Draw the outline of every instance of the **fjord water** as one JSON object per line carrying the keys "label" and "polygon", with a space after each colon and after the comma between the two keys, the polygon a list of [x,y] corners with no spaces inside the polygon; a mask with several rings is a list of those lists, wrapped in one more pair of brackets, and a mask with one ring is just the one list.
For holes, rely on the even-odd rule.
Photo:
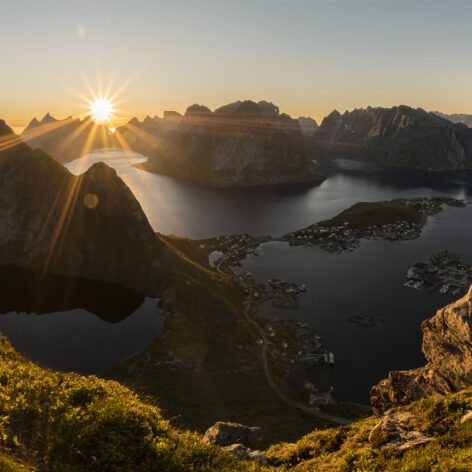
{"label": "fjord water", "polygon": [[105,372],[121,361],[144,350],[160,332],[163,320],[158,311],[156,299],[147,298],[114,284],[104,283],[71,277],[46,275],[14,267],[2,266],[0,270],[0,330],[21,354],[43,366],[66,371],[73,371],[85,374],[96,374]]}
{"label": "fjord water", "polygon": [[[292,311],[264,307],[263,316],[306,321],[322,336],[325,346],[335,353],[336,367],[319,369],[319,377],[344,397],[365,402],[371,385],[386,375],[389,370],[408,368],[422,364],[420,323],[424,319],[433,315],[436,309],[452,300],[446,296],[430,295],[403,287],[406,270],[417,260],[426,258],[437,250],[449,249],[461,254],[466,262],[472,262],[470,241],[472,222],[471,208],[450,208],[430,219],[420,239],[408,242],[365,241],[356,252],[332,255],[317,248],[290,248],[278,242],[263,246],[261,256],[247,258],[241,270],[250,270],[256,278],[263,280],[273,277],[306,284],[308,289],[300,298],[300,308]],[[280,235],[332,216],[356,202],[419,196],[449,196],[468,199],[472,193],[472,174],[468,172],[431,173],[400,169],[382,168],[341,160],[330,167],[328,179],[318,186],[306,185],[274,186],[244,189],[204,189],[132,167],[146,160],[142,155],[107,149],[97,151],[66,165],[75,175],[83,172],[96,162],[102,161],[114,167],[139,200],[154,229],[162,233],[197,238],[236,233]],[[89,373],[100,373],[132,354],[142,351],[160,331],[162,319],[158,314],[155,300],[131,298],[119,319],[109,319],[106,314],[116,310],[116,298],[120,292],[112,293],[99,289],[97,296],[100,306],[87,300],[88,289],[78,291],[72,304],[56,303],[39,311],[14,300],[0,312],[0,329],[22,353],[46,366]],[[385,322],[373,328],[361,328],[349,322],[349,317],[362,314],[371,315]],[[51,295],[54,302],[61,300]]]}
{"label": "fjord water", "polygon": [[141,204],[153,228],[163,234],[172,234],[196,239],[211,237],[224,234],[247,233],[255,235],[281,235],[332,216],[359,201],[372,201],[415,196],[445,196],[466,197],[472,190],[472,172],[430,173],[400,169],[382,168],[349,161],[338,161],[330,170],[330,177],[320,185],[304,184],[241,188],[204,188],[184,183],[169,177],[150,173],[132,166],[147,159],[141,155],[114,149],[102,149],[67,164],[67,168],[75,174],[80,174],[96,162],[102,161],[115,168]]}
{"label": "fjord water", "polygon": [[[316,247],[289,247],[287,243],[267,243],[260,247],[260,255],[249,256],[238,270],[251,272],[252,276],[262,282],[272,277],[307,285],[307,291],[299,296],[299,308],[295,310],[281,310],[267,304],[261,308],[260,316],[272,320],[294,320],[308,323],[321,338],[324,347],[335,353],[335,367],[322,366],[317,369],[316,382],[325,388],[333,386],[338,397],[367,404],[370,387],[387,376],[389,371],[414,368],[426,364],[421,349],[422,336],[421,325],[423,320],[434,315],[438,309],[456,300],[449,295],[430,294],[403,286],[408,268],[419,260],[427,260],[433,253],[447,249],[460,254],[465,262],[472,263],[472,205],[465,208],[448,208],[442,213],[431,218],[420,239],[406,242],[394,242],[377,240],[362,241],[360,248],[352,252],[333,254]],[[349,321],[355,315],[371,315],[378,321],[375,327],[362,327]]]}

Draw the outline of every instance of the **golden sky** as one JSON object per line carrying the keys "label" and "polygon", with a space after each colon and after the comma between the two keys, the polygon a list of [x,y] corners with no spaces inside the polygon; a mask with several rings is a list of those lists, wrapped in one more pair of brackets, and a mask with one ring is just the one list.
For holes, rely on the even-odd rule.
{"label": "golden sky", "polygon": [[16,128],[25,126],[33,116],[40,118],[48,111],[56,117],[83,116],[88,112],[86,100],[110,84],[110,95],[122,89],[116,100],[116,124],[134,116],[161,115],[164,110],[184,111],[192,103],[204,104],[212,109],[238,99],[266,100],[275,102],[282,111],[294,116],[311,116],[319,121],[335,108],[341,111],[358,107],[406,105],[450,113],[455,112],[472,113],[472,99],[469,92],[472,67],[470,56],[472,37],[469,20],[472,16],[472,2],[461,0],[442,1],[428,0],[289,0],[189,0],[159,1],[83,0],[79,2],[52,0],[18,0],[1,5],[0,32],[3,66],[0,70],[0,117]]}

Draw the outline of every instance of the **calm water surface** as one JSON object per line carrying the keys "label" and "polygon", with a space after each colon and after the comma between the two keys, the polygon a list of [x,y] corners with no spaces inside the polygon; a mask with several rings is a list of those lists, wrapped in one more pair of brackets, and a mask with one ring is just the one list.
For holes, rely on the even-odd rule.
{"label": "calm water surface", "polygon": [[[464,261],[472,264],[472,205],[463,209],[451,208],[432,218],[424,230],[422,238],[409,242],[363,241],[360,248],[352,253],[332,254],[315,247],[290,247],[285,243],[273,243],[262,245],[260,256],[251,256],[245,260],[241,269],[250,271],[255,278],[263,282],[272,277],[306,284],[307,292],[299,297],[299,310],[280,310],[266,304],[260,314],[269,319],[289,319],[306,321],[323,339],[324,346],[335,353],[335,368],[327,367],[320,368],[318,374],[324,386],[333,386],[340,397],[367,403],[370,387],[386,376],[389,371],[413,368],[424,364],[425,360],[421,351],[421,321],[434,315],[437,309],[450,303],[455,299],[449,295],[429,294],[403,286],[407,270],[415,261],[428,259],[431,254],[446,249],[452,250],[462,256]],[[354,315],[370,315],[380,321],[376,327],[361,327],[348,320]]]}
{"label": "calm water surface", "polygon": [[158,310],[156,299],[146,298],[117,285],[84,280],[70,277],[42,276],[33,272],[11,267],[0,267],[0,330],[21,354],[43,366],[66,371],[74,371],[86,374],[100,374],[129,357],[140,353],[156,338],[162,327],[163,319]]}
{"label": "calm water surface", "polygon": [[[472,262],[471,234],[472,210],[470,206],[465,209],[450,208],[430,219],[420,239],[408,242],[365,241],[354,253],[330,254],[316,248],[292,248],[280,243],[265,244],[262,256],[248,258],[241,270],[249,270],[260,280],[275,277],[306,284],[309,291],[300,297],[300,308],[292,311],[264,307],[263,316],[307,321],[323,337],[324,345],[335,352],[336,367],[320,369],[319,376],[326,385],[333,385],[340,396],[359,401],[367,401],[369,388],[393,369],[411,368],[422,364],[420,323],[451,300],[448,296],[430,295],[403,287],[406,270],[417,260],[425,259],[438,250],[448,249],[460,253],[465,261]],[[328,179],[319,186],[305,185],[258,187],[246,189],[205,189],[137,169],[132,165],[146,160],[143,156],[115,150],[97,150],[67,166],[74,174],[82,173],[95,162],[103,161],[115,168],[137,197],[155,230],[164,233],[196,238],[235,233],[280,235],[332,216],[356,202],[418,196],[450,196],[469,199],[472,193],[472,172],[435,173],[376,167],[348,161],[339,161],[331,166]],[[60,294],[69,293],[56,281],[60,288],[30,288],[50,302],[39,306],[24,306],[25,296],[14,297],[0,308],[0,329],[22,353],[45,365],[61,369],[100,373],[127,357],[141,351],[159,334],[162,323],[155,301],[131,294],[124,296],[122,290],[78,286],[64,302]],[[374,328],[362,328],[348,321],[352,315],[368,314],[385,321]],[[22,287],[21,277],[12,283]]]}
{"label": "calm water surface", "polygon": [[330,217],[358,201],[372,201],[402,197],[439,195],[444,196],[467,197],[472,194],[472,172],[429,173],[398,169],[378,168],[361,163],[341,161],[330,172],[331,176],[320,185],[289,185],[246,188],[214,189],[203,188],[180,182],[169,177],[154,174],[132,167],[134,163],[143,162],[146,158],[138,154],[115,150],[98,150],[66,165],[72,173],[81,174],[95,162],[102,161],[114,167],[139,200],[153,228],[164,234],[170,234],[199,239],[223,234],[246,233],[257,235],[281,235],[308,225],[316,221]]}

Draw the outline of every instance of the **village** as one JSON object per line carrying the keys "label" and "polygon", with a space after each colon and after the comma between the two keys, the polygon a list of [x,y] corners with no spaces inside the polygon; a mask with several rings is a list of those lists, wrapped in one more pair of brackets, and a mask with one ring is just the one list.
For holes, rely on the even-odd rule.
{"label": "village", "polygon": [[[414,198],[367,204],[361,208],[354,206],[330,220],[318,223],[281,237],[256,237],[246,234],[235,234],[206,239],[198,242],[200,248],[206,256],[208,266],[216,271],[230,275],[241,288],[245,296],[245,316],[248,322],[255,327],[256,343],[261,346],[265,374],[274,391],[290,405],[294,401],[286,398],[277,385],[283,385],[298,399],[311,405],[324,405],[333,402],[333,388],[328,385],[317,385],[313,379],[319,379],[318,369],[333,367],[335,363],[335,354],[322,345],[320,336],[307,323],[294,321],[281,321],[277,318],[265,319],[260,316],[260,308],[269,302],[278,309],[297,309],[298,297],[306,291],[306,286],[274,278],[259,282],[250,272],[238,270],[242,261],[250,255],[257,256],[262,254],[264,243],[279,241],[287,242],[291,245],[318,246],[330,252],[352,251],[359,247],[361,239],[405,240],[418,238],[428,215],[439,213],[444,205],[463,206],[463,201],[446,198]],[[463,279],[468,269],[457,261],[443,255],[433,259],[429,272],[421,265],[416,265],[407,284],[412,284],[413,288],[427,287],[429,275],[436,273],[436,283],[445,282],[437,287],[437,291],[450,291],[455,294],[465,286],[466,280],[472,281],[468,273],[468,279]],[[382,322],[369,315],[360,315],[349,318],[351,322],[363,328],[371,328]]]}
{"label": "village", "polygon": [[323,249],[330,252],[334,252],[353,251],[359,247],[361,238],[370,239],[380,239],[397,240],[414,239],[419,236],[419,229],[416,224],[405,221],[400,221],[393,224],[388,224],[379,226],[375,225],[369,226],[361,230],[351,228],[348,222],[335,226],[327,227],[316,224],[286,236],[286,238],[291,245],[318,245]]}
{"label": "village", "polygon": [[[419,237],[427,216],[439,213],[444,205],[457,206],[465,206],[463,201],[450,198],[426,198],[397,199],[395,202],[406,207],[412,207],[418,213],[418,218],[411,222],[406,219],[400,219],[383,224],[361,223],[366,215],[360,214],[358,220],[353,219],[349,209],[332,219],[312,225],[284,236],[284,239],[294,246],[299,245],[307,246],[318,245],[326,251],[333,252],[353,251],[359,247],[361,239],[381,239],[393,241],[415,239]],[[385,218],[385,209],[381,205],[387,205],[392,202],[378,202],[375,209],[378,214],[379,220]],[[405,210],[405,216],[412,217],[411,213]],[[371,212],[372,208],[366,207],[365,213]],[[346,221],[343,221],[343,214]]]}
{"label": "village", "polygon": [[406,287],[424,291],[428,293],[437,293],[450,295],[456,297],[464,295],[472,282],[472,266],[463,264],[459,256],[446,250],[431,256],[428,262],[417,262],[407,271],[407,280],[404,285]]}

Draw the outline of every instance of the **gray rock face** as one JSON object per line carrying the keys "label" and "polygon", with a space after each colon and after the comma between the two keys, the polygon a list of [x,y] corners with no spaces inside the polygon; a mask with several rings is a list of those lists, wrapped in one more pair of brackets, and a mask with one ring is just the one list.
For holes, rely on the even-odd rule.
{"label": "gray rock face", "polygon": [[358,109],[342,114],[335,111],[325,118],[315,134],[318,150],[325,158],[348,158],[381,164],[433,170],[438,170],[472,168],[472,130],[463,124],[457,124],[423,110],[402,105],[390,108],[374,108]]}
{"label": "gray rock face", "polygon": [[234,103],[218,109],[213,112],[201,105],[194,105],[189,108],[175,130],[163,126],[160,132],[155,133],[146,131],[147,136],[140,136],[138,131],[131,135],[129,126],[117,130],[129,143],[130,147],[150,157],[148,162],[138,166],[149,171],[164,174],[205,186],[243,186],[305,181],[321,182],[324,177],[320,167],[309,155],[298,120],[294,120],[287,115],[279,113],[278,107],[270,103],[262,102],[243,101]]}
{"label": "gray rock face", "polygon": [[251,449],[257,448],[262,439],[262,434],[260,428],[256,427],[252,427],[240,424],[227,422],[217,422],[207,430],[203,438],[204,444],[209,444],[223,446],[231,446],[235,444],[241,444]]}
{"label": "gray rock face", "polygon": [[426,436],[423,432],[417,430],[418,426],[413,415],[408,412],[400,412],[396,413],[392,411],[387,411],[381,420],[370,432],[368,440],[373,446],[381,449],[390,447],[394,447],[401,450],[408,449],[421,444],[434,440],[434,438]]}
{"label": "gray rock face", "polygon": [[227,453],[236,457],[241,460],[249,461],[253,461],[262,466],[267,465],[268,461],[267,457],[260,451],[253,451],[246,447],[242,444],[234,444],[224,448]]}
{"label": "gray rock face", "polygon": [[319,127],[317,123],[313,118],[307,117],[299,117],[298,120],[302,133],[306,136],[313,136],[315,132],[318,128]]}
{"label": "gray rock face", "polygon": [[469,386],[472,382],[472,286],[468,294],[454,303],[439,310],[435,316],[423,322],[423,352],[428,362],[426,366],[411,370],[390,372],[388,378],[383,380],[371,389],[371,403],[375,412],[380,413],[393,407],[406,404],[428,396],[449,394],[463,389]]}

